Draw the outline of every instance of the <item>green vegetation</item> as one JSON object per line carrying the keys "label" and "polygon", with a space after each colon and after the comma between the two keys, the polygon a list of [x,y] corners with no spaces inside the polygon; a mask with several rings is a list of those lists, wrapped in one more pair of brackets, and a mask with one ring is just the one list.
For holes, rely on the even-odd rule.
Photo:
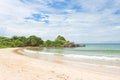
{"label": "green vegetation", "polygon": [[44,41],[40,38],[35,36],[31,36],[27,38],[26,42],[26,46],[42,46]]}
{"label": "green vegetation", "polygon": [[65,41],[67,40],[62,36],[59,35],[54,41],[48,40],[44,42],[44,46],[47,47],[64,47],[64,44],[68,42],[69,41]]}
{"label": "green vegetation", "polygon": [[10,38],[6,37],[0,37],[0,48],[13,47],[28,47],[26,46],[36,47],[40,46],[41,47],[71,47],[71,42],[67,41],[64,37],[59,35],[54,41],[49,40],[45,41],[44,41],[40,38],[36,36],[31,36],[27,37],[21,36],[14,36]]}

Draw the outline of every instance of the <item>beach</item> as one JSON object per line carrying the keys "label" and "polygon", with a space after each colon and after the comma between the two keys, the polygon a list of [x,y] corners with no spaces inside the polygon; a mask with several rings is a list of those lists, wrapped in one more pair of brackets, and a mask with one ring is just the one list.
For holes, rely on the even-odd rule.
{"label": "beach", "polygon": [[[120,71],[120,67],[114,67],[99,65],[92,65],[94,69],[93,69],[86,66],[91,66],[90,65],[85,63],[81,63],[81,66],[83,67],[80,68],[66,64],[62,64],[64,63],[58,61],[54,62],[51,62],[46,60],[34,58],[18,54],[18,51],[22,49],[20,48],[3,48],[5,49],[0,49],[0,80],[120,80],[119,71]],[[88,67],[87,68],[86,68],[84,67]],[[107,71],[105,70],[108,69]],[[109,71],[110,68],[110,73]],[[117,73],[114,73],[115,72]]]}

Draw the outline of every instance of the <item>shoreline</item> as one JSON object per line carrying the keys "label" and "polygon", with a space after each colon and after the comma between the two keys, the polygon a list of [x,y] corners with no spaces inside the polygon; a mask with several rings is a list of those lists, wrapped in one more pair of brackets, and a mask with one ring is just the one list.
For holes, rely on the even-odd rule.
{"label": "shoreline", "polygon": [[[22,50],[20,53],[20,54],[30,57],[38,59],[40,59],[51,62],[59,63],[65,65],[72,66],[78,68],[87,69],[95,71],[101,72],[101,71],[106,73],[107,71],[107,73],[118,74],[116,75],[120,74],[120,66],[119,65],[115,65],[105,64],[108,62],[102,63],[101,63],[97,61],[93,62],[95,60],[92,60],[88,62],[88,60],[86,63],[86,60],[76,60],[69,58],[67,58],[62,55],[56,55],[58,56],[54,55],[42,54],[42,55],[37,51],[33,52],[35,51],[29,50],[31,51],[28,50],[27,52]],[[101,68],[96,70],[97,67],[99,67]],[[26,50],[25,48],[24,50]],[[45,53],[47,53],[46,51]],[[52,57],[52,61],[51,59]]]}
{"label": "shoreline", "polygon": [[[0,49],[0,80],[120,80],[119,74],[114,74],[106,72],[107,73],[100,71],[96,71],[98,69],[100,69],[102,67],[104,68],[104,66],[100,66],[96,66],[96,69],[96,70],[93,70],[89,69],[79,68],[72,66],[60,63],[50,62],[45,60],[32,58],[27,56],[21,55],[17,52],[22,48],[6,48],[4,49]],[[86,65],[82,64],[80,64],[84,67]],[[104,71],[104,69],[102,70]]]}
{"label": "shoreline", "polygon": [[25,47],[25,49],[21,51],[22,55],[26,55],[31,57],[35,56],[39,56],[38,59],[39,59],[39,57],[41,58],[44,57],[47,59],[48,59],[49,62],[49,57],[52,57],[54,61],[54,58],[56,58],[60,60],[61,61],[62,59],[64,63],[64,60],[70,61],[74,62],[72,61],[78,62],[82,62],[92,64],[98,64],[103,65],[116,67],[120,67],[120,66],[119,62],[120,64],[120,59],[119,58],[115,58],[104,56],[105,57],[101,56],[95,56],[81,55],[71,54],[73,55],[69,54],[67,54],[61,53],[63,54],[48,52],[40,51],[39,49],[39,51],[27,49]]}

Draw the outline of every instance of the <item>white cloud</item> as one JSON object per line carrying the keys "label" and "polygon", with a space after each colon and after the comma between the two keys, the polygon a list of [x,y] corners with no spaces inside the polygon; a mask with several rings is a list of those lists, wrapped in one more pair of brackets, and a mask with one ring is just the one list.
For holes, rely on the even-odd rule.
{"label": "white cloud", "polygon": [[120,29],[120,26],[116,26],[115,29]]}
{"label": "white cloud", "polygon": [[[120,40],[120,38],[117,36],[115,35],[120,34],[119,30],[120,22],[120,17],[119,15],[115,15],[114,12],[120,8],[119,6],[120,2],[119,0],[114,0],[113,3],[114,1],[113,5],[110,6],[106,4],[109,1],[107,0],[101,0],[97,1],[95,0],[89,1],[81,0],[77,0],[73,2],[70,2],[66,9],[64,9],[62,10],[49,7],[48,6],[46,2],[47,1],[52,3],[55,0],[36,0],[32,2],[26,1],[28,2],[23,3],[18,0],[11,1],[9,0],[1,0],[0,5],[0,33],[1,36],[24,35],[26,36],[31,35],[36,35],[41,37],[45,39],[53,39],[58,35],[60,34],[64,36],[70,40],[78,42],[92,42],[111,41],[116,41]],[[35,13],[37,13],[46,15],[50,16],[48,17],[49,23],[47,24],[42,22],[38,22],[33,20],[25,21],[27,20],[23,19],[30,16]],[[70,7],[74,5],[79,5],[82,7],[83,11],[76,11]],[[67,12],[67,14],[61,13],[63,12]],[[110,37],[112,37],[116,40],[114,40]],[[59,1],[63,1],[65,0],[61,0]],[[34,2],[37,1],[39,2]]]}

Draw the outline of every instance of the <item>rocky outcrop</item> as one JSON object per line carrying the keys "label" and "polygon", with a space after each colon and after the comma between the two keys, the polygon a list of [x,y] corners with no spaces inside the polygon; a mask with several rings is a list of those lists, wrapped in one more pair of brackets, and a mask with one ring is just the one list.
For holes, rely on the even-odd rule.
{"label": "rocky outcrop", "polygon": [[85,47],[85,45],[83,45],[75,44],[74,42],[71,42],[64,44],[63,48],[64,47],[70,47],[68,48],[75,47]]}

